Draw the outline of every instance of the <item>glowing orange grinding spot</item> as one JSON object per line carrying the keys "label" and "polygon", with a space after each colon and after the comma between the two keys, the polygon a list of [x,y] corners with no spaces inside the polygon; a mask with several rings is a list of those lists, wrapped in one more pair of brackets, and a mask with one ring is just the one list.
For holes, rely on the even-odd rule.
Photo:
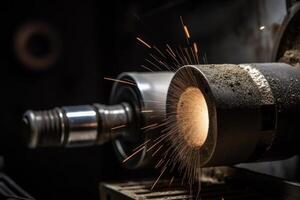
{"label": "glowing orange grinding spot", "polygon": [[181,95],[179,101],[177,105],[177,124],[180,132],[183,136],[187,143],[192,147],[201,147],[206,140],[208,134],[209,122],[209,116],[206,101],[202,92],[198,88],[194,87],[188,87]]}

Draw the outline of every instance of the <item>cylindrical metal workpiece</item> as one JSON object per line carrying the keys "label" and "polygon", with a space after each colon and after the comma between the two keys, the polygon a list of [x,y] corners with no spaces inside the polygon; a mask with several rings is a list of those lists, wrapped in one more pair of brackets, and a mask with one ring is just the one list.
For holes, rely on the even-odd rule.
{"label": "cylindrical metal workpiece", "polygon": [[27,129],[26,133],[27,143],[30,148],[53,146],[64,146],[68,147],[81,146],[88,146],[98,144],[102,144],[117,137],[119,135],[127,129],[124,125],[130,124],[132,119],[130,113],[132,112],[129,104],[123,103],[118,105],[108,106],[99,104],[91,105],[71,106],[67,106],[46,111],[28,111],[24,114],[23,121]]}
{"label": "cylindrical metal workpiece", "polygon": [[143,166],[150,162],[152,158],[151,154],[147,153],[152,143],[146,143],[151,139],[156,138],[161,134],[161,130],[159,129],[164,121],[166,116],[166,104],[167,92],[174,73],[170,72],[132,73],[121,73],[117,79],[129,82],[132,84],[126,84],[119,82],[113,85],[110,101],[111,104],[117,104],[121,102],[128,102],[131,106],[133,110],[132,115],[133,113],[134,122],[128,132],[121,137],[116,138],[113,142],[117,155],[121,161],[122,161],[132,154],[136,148],[146,142],[145,148],[125,163],[128,168],[135,168]]}
{"label": "cylindrical metal workpiece", "polygon": [[[142,144],[151,137],[155,137],[161,132],[156,128],[160,126],[165,118],[165,107],[167,92],[171,79],[174,73],[168,72],[152,72],[150,73],[122,73],[118,78],[113,87],[110,100],[110,105],[104,105],[100,104],[76,106],[67,106],[45,111],[27,111],[24,115],[23,121],[27,131],[25,132],[28,146],[32,148],[40,147],[55,146],[69,147],[80,146],[100,145],[104,143],[112,140],[118,157],[122,161],[130,156],[135,148]],[[135,168],[144,165],[150,160],[147,155],[148,145],[145,149],[137,154],[124,165],[130,168]],[[154,127],[157,130],[153,131]]]}
{"label": "cylindrical metal workpiece", "polygon": [[66,145],[70,146],[74,146],[78,145],[83,144],[87,145],[95,143],[98,133],[98,122],[96,109],[92,106],[86,105],[82,105],[84,106],[72,106],[64,107],[62,108],[65,120],[61,120],[64,124],[63,126],[68,128],[68,133],[64,132],[64,134],[68,134],[69,135],[65,135],[65,141]]}
{"label": "cylindrical metal workpiece", "polygon": [[102,120],[98,122],[99,130],[99,134],[97,140],[97,144],[100,145],[105,143],[113,139],[123,136],[129,130],[132,123],[134,123],[133,115],[133,111],[129,103],[121,103],[116,105],[107,106],[100,104],[94,104],[98,112],[99,118]]}
{"label": "cylindrical metal workpiece", "polygon": [[[168,120],[173,121],[178,131],[170,140],[173,146],[180,146],[185,139],[186,147],[192,149],[193,152],[197,152],[201,160],[201,165],[206,166],[229,165],[244,162],[283,159],[299,153],[298,145],[300,141],[299,133],[300,129],[298,117],[300,116],[300,70],[287,64],[277,63],[265,63],[261,64],[245,64],[235,65],[231,64],[219,65],[208,65],[184,66],[176,72],[169,88],[167,102],[167,110]],[[184,125],[180,118],[181,106],[190,107],[184,103],[184,95],[194,88],[199,89],[199,94],[203,95],[206,103],[208,116],[206,120],[205,117],[200,118],[198,124],[202,120],[207,121],[207,133],[203,134],[201,131],[206,129],[204,125],[197,127],[200,130],[197,134],[201,134],[196,137],[191,132],[189,128],[196,128],[184,120]],[[198,139],[205,138],[205,142],[199,146],[191,145],[196,143],[192,143],[188,144],[190,139]],[[178,158],[183,162],[185,157],[178,152]],[[199,113],[206,109],[203,105]],[[182,164],[188,166],[190,163]]]}

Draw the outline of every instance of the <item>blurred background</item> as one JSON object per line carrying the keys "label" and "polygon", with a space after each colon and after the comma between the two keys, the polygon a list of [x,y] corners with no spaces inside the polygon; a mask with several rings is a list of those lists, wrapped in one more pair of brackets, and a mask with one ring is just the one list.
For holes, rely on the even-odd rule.
{"label": "blurred background", "polygon": [[[66,149],[54,149],[28,150],[23,146],[21,136],[21,120],[23,112],[28,109],[48,109],[56,106],[88,104],[97,102],[108,103],[112,82],[106,81],[102,77],[115,77],[120,73],[126,71],[146,71],[141,67],[147,56],[147,50],[136,41],[137,35],[150,43],[158,45],[179,45],[185,42],[179,16],[182,16],[190,31],[192,41],[198,42],[201,52],[206,54],[208,63],[241,63],[278,61],[289,44],[283,33],[287,29],[291,11],[297,4],[297,0],[214,0],[206,1],[186,0],[140,1],[126,0],[98,1],[94,0],[78,1],[33,0],[21,1],[13,0],[2,2],[1,47],[2,51],[0,81],[2,105],[0,119],[1,128],[0,137],[0,150],[2,171],[16,181],[20,186],[37,199],[99,199],[99,182],[149,176],[155,172],[151,169],[144,169],[137,171],[129,171],[119,166],[111,144],[97,147]],[[298,159],[293,158],[285,162],[266,164],[252,164],[245,167],[293,180],[299,180]]]}

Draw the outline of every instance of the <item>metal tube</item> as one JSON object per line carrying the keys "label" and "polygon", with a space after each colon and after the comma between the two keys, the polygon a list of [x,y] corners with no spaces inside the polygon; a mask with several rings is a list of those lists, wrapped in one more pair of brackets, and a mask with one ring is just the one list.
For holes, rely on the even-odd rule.
{"label": "metal tube", "polygon": [[127,125],[131,123],[130,113],[131,111],[129,104],[123,103],[119,105],[107,106],[99,104],[91,105],[71,106],[67,106],[46,111],[28,111],[24,114],[23,121],[27,128],[26,137],[27,135],[27,143],[30,148],[53,146],[63,146],[67,147],[84,146],[89,146],[97,144],[102,144],[117,137],[119,135],[125,130]]}
{"label": "metal tube", "polygon": [[[204,95],[208,109],[209,117],[209,125],[208,134],[205,142],[200,148],[188,147],[197,152],[201,159],[201,165],[206,166],[229,165],[244,162],[283,159],[299,153],[298,145],[300,141],[299,133],[300,129],[298,118],[300,114],[300,70],[287,64],[277,63],[264,63],[262,64],[218,65],[207,65],[185,66],[178,70],[172,79],[168,93],[167,104],[167,114],[169,120],[178,121],[177,109],[180,98],[185,91],[189,88],[198,88]],[[177,133],[174,137],[170,137],[170,141],[174,146],[183,145],[180,143],[187,143],[182,135],[187,133]],[[183,137],[179,141],[178,137]],[[184,158],[179,155],[179,159]],[[175,121],[174,126],[178,125]],[[188,163],[183,164],[188,166]]]}

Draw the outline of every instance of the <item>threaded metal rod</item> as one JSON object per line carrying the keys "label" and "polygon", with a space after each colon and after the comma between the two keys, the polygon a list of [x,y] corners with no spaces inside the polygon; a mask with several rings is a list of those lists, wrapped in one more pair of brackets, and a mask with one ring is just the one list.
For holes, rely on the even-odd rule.
{"label": "threaded metal rod", "polygon": [[25,128],[26,143],[31,148],[53,146],[64,146],[68,147],[77,146],[81,146],[100,145],[123,134],[125,134],[132,120],[132,111],[130,106],[126,103],[109,106],[99,104],[75,106],[69,106],[43,111],[28,111],[24,114],[23,121]]}

